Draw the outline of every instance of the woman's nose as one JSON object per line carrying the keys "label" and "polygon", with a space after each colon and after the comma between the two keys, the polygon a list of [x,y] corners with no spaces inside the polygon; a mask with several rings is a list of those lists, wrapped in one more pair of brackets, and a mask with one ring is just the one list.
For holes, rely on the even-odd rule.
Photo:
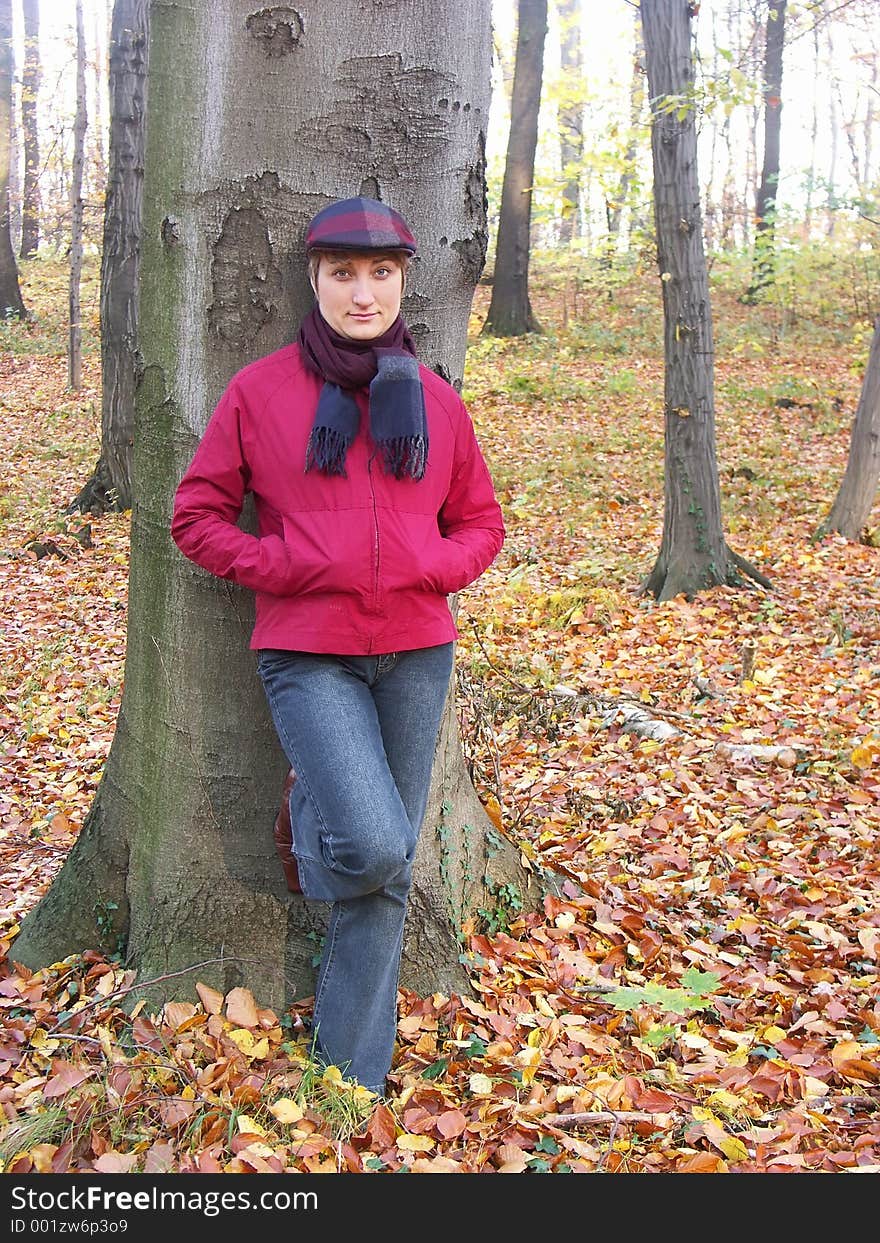
{"label": "woman's nose", "polygon": [[369,305],[373,296],[367,281],[357,281],[353,288],[352,295],[353,301],[360,305]]}

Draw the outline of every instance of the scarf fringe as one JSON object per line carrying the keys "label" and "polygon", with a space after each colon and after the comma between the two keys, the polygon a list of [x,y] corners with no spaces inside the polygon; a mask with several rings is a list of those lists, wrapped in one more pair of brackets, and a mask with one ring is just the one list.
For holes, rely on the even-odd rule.
{"label": "scarf fringe", "polygon": [[399,437],[382,442],[381,449],[385,470],[399,479],[408,476],[415,480],[420,480],[425,474],[428,447],[426,436],[413,436]]}
{"label": "scarf fringe", "polygon": [[314,466],[326,474],[346,476],[345,459],[350,439],[333,428],[323,426],[312,429],[306,449],[305,468],[306,473]]}

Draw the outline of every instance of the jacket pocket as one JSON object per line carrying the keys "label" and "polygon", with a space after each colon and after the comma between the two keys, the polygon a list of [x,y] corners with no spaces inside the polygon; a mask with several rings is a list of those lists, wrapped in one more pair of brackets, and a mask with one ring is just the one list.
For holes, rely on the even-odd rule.
{"label": "jacket pocket", "polygon": [[389,591],[412,590],[429,591],[444,595],[453,593],[463,584],[458,581],[461,576],[460,551],[455,544],[441,536],[435,515],[389,510],[380,511],[380,574],[383,588]]}
{"label": "jacket pocket", "polygon": [[291,565],[290,594],[325,593],[345,593],[365,595],[369,592],[373,574],[374,550],[374,525],[371,512],[366,509],[304,511],[282,515],[284,538]]}

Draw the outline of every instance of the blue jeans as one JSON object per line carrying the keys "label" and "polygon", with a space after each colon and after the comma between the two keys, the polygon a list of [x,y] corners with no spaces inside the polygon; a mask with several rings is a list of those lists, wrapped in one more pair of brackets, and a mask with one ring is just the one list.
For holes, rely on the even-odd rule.
{"label": "blue jeans", "polygon": [[398,979],[405,917],[417,841],[426,806],[439,726],[453,668],[453,644],[375,656],[340,656],[262,649],[257,663],[279,740],[297,777],[290,798],[293,845],[304,898],[333,904],[316,984],[313,1026],[317,1055],[373,1091],[383,1094],[396,1036]]}

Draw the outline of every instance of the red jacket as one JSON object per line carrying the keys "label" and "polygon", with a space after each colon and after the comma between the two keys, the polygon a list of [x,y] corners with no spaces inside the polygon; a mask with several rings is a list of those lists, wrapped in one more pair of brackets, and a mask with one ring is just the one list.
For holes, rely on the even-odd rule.
{"label": "red jacket", "polygon": [[[361,655],[433,646],[458,637],[446,597],[470,584],[491,564],[503,544],[504,528],[501,511],[466,408],[454,389],[426,367],[419,367],[425,398],[429,443],[427,468],[423,480],[399,479],[385,473],[370,437],[366,389],[356,395],[361,411],[360,430],[347,452],[344,477],[304,470],[306,447],[323,381],[303,366],[297,345],[289,345],[246,367],[233,377],[211,418],[201,442],[175,493],[171,535],[184,554],[207,571],[256,591],[256,617],[250,647]],[[254,495],[258,534],[249,534],[237,525],[248,492]]]}

